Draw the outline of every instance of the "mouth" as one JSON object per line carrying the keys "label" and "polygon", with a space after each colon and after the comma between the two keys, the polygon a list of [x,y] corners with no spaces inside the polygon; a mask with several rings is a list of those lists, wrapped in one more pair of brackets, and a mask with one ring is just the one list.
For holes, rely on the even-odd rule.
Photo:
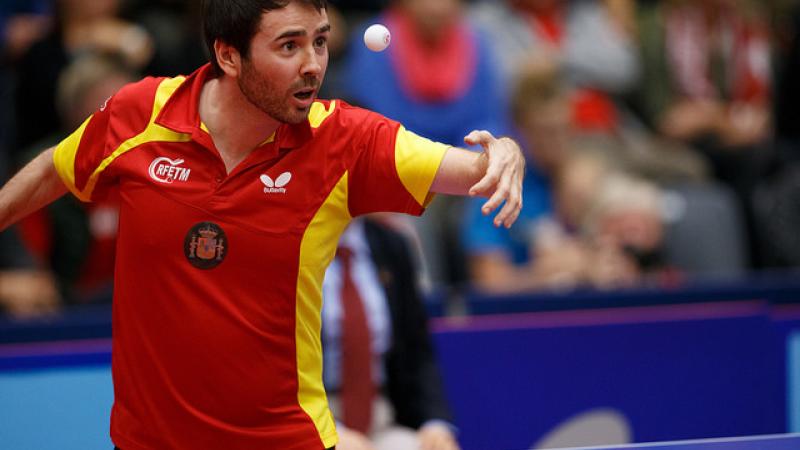
{"label": "mouth", "polygon": [[297,99],[302,106],[306,106],[310,105],[313,101],[316,93],[316,89],[312,88],[306,88],[295,92],[293,95],[295,99]]}

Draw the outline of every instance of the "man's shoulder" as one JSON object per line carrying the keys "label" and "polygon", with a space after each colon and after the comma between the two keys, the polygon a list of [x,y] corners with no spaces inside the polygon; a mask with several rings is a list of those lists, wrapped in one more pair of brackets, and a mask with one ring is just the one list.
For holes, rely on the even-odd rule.
{"label": "man's shoulder", "polygon": [[125,85],[114,95],[114,99],[118,102],[123,103],[129,107],[141,106],[142,107],[151,107],[153,102],[152,100],[156,93],[160,84],[169,78],[161,77],[152,77],[148,76],[138,81]]}
{"label": "man's shoulder", "polygon": [[[107,103],[113,107],[112,114],[122,120],[138,122],[142,121],[149,122],[152,113],[157,93],[162,83],[173,79],[162,77],[145,77],[139,81],[128,84],[121,88],[116,94],[111,97]],[[103,109],[107,106],[103,105]]]}

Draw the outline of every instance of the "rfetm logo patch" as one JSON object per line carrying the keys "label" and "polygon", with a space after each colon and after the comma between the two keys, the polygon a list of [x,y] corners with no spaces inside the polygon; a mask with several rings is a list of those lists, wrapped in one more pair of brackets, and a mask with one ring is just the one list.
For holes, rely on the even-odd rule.
{"label": "rfetm logo patch", "polygon": [[211,222],[202,222],[193,226],[186,235],[184,243],[184,253],[189,262],[195,267],[201,269],[211,269],[219,265],[224,259],[228,251],[228,242],[225,234],[220,226]]}
{"label": "rfetm logo patch", "polygon": [[191,172],[191,169],[181,166],[185,161],[182,159],[177,159],[173,160],[165,157],[158,157],[151,162],[148,171],[151,178],[160,183],[170,184],[176,181],[187,182]]}
{"label": "rfetm logo patch", "polygon": [[263,174],[260,176],[260,180],[264,186],[263,193],[272,194],[278,193],[282,194],[286,194],[286,190],[285,186],[289,183],[292,177],[291,172],[284,172],[277,177],[274,181],[269,175]]}

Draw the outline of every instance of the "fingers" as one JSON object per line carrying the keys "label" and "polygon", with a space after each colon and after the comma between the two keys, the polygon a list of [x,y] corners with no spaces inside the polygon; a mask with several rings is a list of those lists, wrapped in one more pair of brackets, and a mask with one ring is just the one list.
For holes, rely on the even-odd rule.
{"label": "fingers", "polygon": [[[508,199],[510,191],[511,177],[506,174],[505,176],[501,176],[496,184],[496,189],[489,199],[482,207],[482,213],[487,214],[499,207],[502,203]],[[495,218],[494,225],[499,227],[502,222],[501,216],[506,208],[504,208]]]}
{"label": "fingers", "polygon": [[496,216],[494,220],[494,225],[499,227],[500,225],[510,228],[520,214],[522,207],[522,197],[519,183],[511,182],[508,196],[505,199],[505,203],[500,211]]}
{"label": "fingers", "polygon": [[494,219],[494,225],[509,227],[515,222],[519,215],[522,204],[522,182],[524,174],[525,161],[517,144],[513,140],[506,138],[496,139],[487,131],[473,131],[465,138],[465,142],[475,144],[479,143],[485,148],[484,155],[488,157],[488,164],[484,176],[468,190],[471,196],[480,195],[489,197],[488,201],[482,206],[482,214],[487,215],[502,205],[502,207]]}
{"label": "fingers", "polygon": [[480,145],[485,148],[495,139],[493,135],[489,132],[484,130],[474,130],[467,135],[464,139],[464,142],[469,145]]}
{"label": "fingers", "polygon": [[518,171],[511,176],[505,177],[499,184],[497,190],[482,208],[485,214],[489,213],[505,202],[499,213],[495,217],[493,222],[496,227],[503,226],[510,228],[519,216],[522,206],[522,195],[521,191],[522,173]]}
{"label": "fingers", "polygon": [[[472,196],[480,195],[487,196],[493,192],[500,181],[505,164],[497,158],[491,158],[490,156],[488,166],[485,175],[474,185],[470,188],[469,193]],[[490,212],[493,208],[486,210],[484,205],[484,214]]]}

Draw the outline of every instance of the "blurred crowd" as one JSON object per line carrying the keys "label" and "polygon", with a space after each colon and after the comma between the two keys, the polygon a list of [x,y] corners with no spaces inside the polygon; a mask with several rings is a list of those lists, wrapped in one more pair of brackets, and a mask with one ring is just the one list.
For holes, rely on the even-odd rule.
{"label": "blurred crowd", "polygon": [[[700,277],[738,277],[751,271],[800,266],[800,112],[800,86],[791,81],[800,75],[800,2],[793,0],[388,0],[331,1],[331,60],[322,95],[378,111],[417,133],[448,144],[464,146],[463,137],[475,128],[515,137],[528,160],[522,217],[510,230],[495,227],[481,212],[481,199],[437,198],[422,219],[382,215],[379,219],[409,236],[416,247],[425,286],[455,290],[472,288],[491,293],[514,293],[546,290],[615,289],[645,285],[672,286]],[[207,61],[199,24],[199,2],[186,0],[4,0],[0,6],[0,169],[6,179],[35,155],[68,135],[121,86],[142,77],[186,75]],[[0,306],[19,316],[51,312],[63,305],[110,301],[117,216],[114,199],[85,205],[68,195],[0,236]],[[392,31],[392,44],[385,52],[373,53],[362,44],[363,29],[379,21]]]}

